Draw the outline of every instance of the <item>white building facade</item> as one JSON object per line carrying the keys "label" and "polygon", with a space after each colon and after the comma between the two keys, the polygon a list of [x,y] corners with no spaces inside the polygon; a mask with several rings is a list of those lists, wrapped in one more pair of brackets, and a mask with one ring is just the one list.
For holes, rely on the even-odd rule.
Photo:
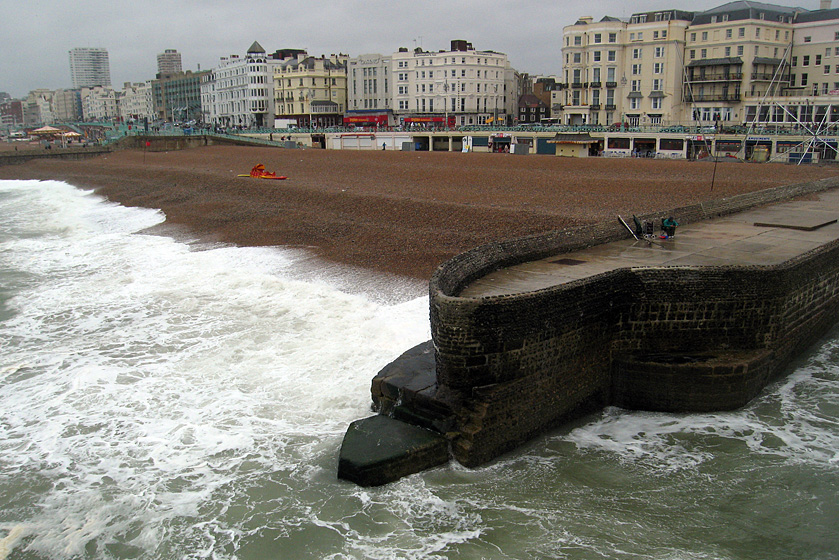
{"label": "white building facade", "polygon": [[233,55],[221,58],[219,64],[201,83],[201,109],[206,122],[223,127],[259,128],[273,125],[274,110],[273,103],[273,67],[279,62],[268,56],[258,42],[254,42],[244,57]]}
{"label": "white building facade", "polygon": [[356,126],[387,126],[393,124],[393,103],[391,70],[392,66],[392,57],[379,54],[366,54],[351,58],[347,62],[347,107],[344,124]]}
{"label": "white building facade", "polygon": [[119,97],[119,113],[121,118],[126,122],[146,119],[150,121],[154,120],[155,115],[152,96],[152,89],[150,81],[141,83],[125,83]]}
{"label": "white building facade", "polygon": [[514,71],[511,69],[506,55],[492,51],[478,51],[465,41],[452,41],[451,50],[431,52],[418,48],[411,51],[403,48],[391,56],[392,105],[397,125],[408,126],[441,127],[475,125],[505,121],[508,114],[515,114],[518,97]]}
{"label": "white building facade", "polygon": [[119,117],[119,113],[117,105],[117,96],[116,92],[113,88],[109,87],[96,86],[91,88],[81,88],[82,115],[84,120],[88,122],[110,121]]}

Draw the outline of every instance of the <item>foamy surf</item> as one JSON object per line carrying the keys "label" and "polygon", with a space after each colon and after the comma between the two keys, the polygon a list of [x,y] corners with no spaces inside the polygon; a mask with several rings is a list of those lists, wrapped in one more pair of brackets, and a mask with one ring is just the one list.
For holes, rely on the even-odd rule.
{"label": "foamy surf", "polygon": [[393,358],[429,337],[428,300],[397,281],[322,265],[300,250],[200,246],[144,232],[165,219],[158,211],[116,206],[61,182],[0,182],[0,541],[8,558],[276,558],[385,559],[658,558],[662,559],[827,557],[839,547],[835,530],[839,436],[839,346],[835,332],[746,408],[722,414],[670,415],[608,409],[541,437],[479,469],[452,464],[369,490],[336,480],[337,455],[347,423],[370,413],[370,378]]}

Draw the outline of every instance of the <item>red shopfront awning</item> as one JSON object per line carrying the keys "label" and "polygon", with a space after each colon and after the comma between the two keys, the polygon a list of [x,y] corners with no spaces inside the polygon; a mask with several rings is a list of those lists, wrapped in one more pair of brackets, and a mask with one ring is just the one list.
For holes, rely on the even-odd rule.
{"label": "red shopfront awning", "polygon": [[352,116],[344,117],[344,123],[347,124],[370,123],[375,124],[388,124],[388,117],[385,113],[380,115],[370,115]]}
{"label": "red shopfront awning", "polygon": [[[403,119],[405,123],[443,123],[446,121],[445,117],[407,117]],[[449,125],[454,125],[455,119],[452,115],[448,119]]]}

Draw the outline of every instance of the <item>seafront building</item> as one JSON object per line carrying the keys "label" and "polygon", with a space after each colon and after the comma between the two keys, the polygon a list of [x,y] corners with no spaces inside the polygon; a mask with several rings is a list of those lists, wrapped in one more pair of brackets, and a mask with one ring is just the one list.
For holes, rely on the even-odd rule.
{"label": "seafront building", "polygon": [[663,10],[655,12],[634,14],[628,23],[608,16],[596,23],[589,17],[583,17],[563,31],[563,61],[564,91],[559,94],[563,123],[575,125],[591,124],[595,125],[625,122],[631,126],[660,124],[680,118],[683,102],[681,89],[685,32],[692,18],[692,13],[675,10]]}
{"label": "seafront building", "polygon": [[103,86],[111,86],[111,80],[108,50],[101,48],[75,48],[69,51],[69,58],[70,70],[73,87],[77,89],[84,87]]}
{"label": "seafront building", "polygon": [[477,50],[467,41],[453,40],[450,49],[431,52],[418,47],[410,51],[406,47],[393,54],[391,68],[394,115],[398,125],[453,126],[487,124],[507,124],[507,115],[515,115],[520,92],[516,80],[516,75],[505,54],[487,50]]}
{"label": "seafront building", "polygon": [[152,105],[155,118],[175,122],[201,121],[202,115],[202,105],[201,92],[202,80],[209,72],[197,72],[188,71],[171,74],[159,74],[157,79],[150,81]]}
{"label": "seafront building", "polygon": [[96,86],[88,88],[83,86],[80,93],[82,109],[82,117],[84,121],[89,122],[107,121],[115,119],[119,117],[119,112],[117,106],[117,95],[115,90],[109,86]]}
{"label": "seafront building", "polygon": [[199,105],[198,111],[206,123],[224,127],[273,127],[274,110],[273,79],[273,67],[280,61],[266,55],[266,50],[255,40],[243,58],[235,54],[221,58],[217,67],[206,74],[202,74],[198,91]]}
{"label": "seafront building", "polygon": [[833,110],[839,108],[839,55],[835,42],[839,41],[839,10],[831,8],[830,0],[822,0],[819,10],[809,11],[799,8],[739,0],[699,13],[669,10],[633,14],[627,21],[607,16],[596,23],[588,16],[563,29],[563,82],[552,96],[552,109],[564,125],[689,125],[721,127],[750,123],[797,124],[799,120],[816,123],[820,113],[826,124],[839,121]]}
{"label": "seafront building", "polygon": [[53,124],[55,120],[52,108],[53,91],[46,89],[37,89],[29,92],[26,98],[22,100],[21,104],[23,116],[23,124],[26,126],[33,126],[39,124]]}
{"label": "seafront building", "polygon": [[52,101],[52,110],[54,118],[56,122],[74,122],[82,119],[82,112],[81,91],[76,89],[60,89],[53,92]]}
{"label": "seafront building", "polygon": [[128,122],[144,120],[147,122],[154,120],[155,115],[154,111],[151,81],[137,83],[125,83],[119,97],[119,110],[120,116],[124,122]]}
{"label": "seafront building", "polygon": [[394,124],[392,87],[393,81],[391,74],[392,56],[377,54],[365,54],[350,58],[347,62],[347,107],[344,118],[344,124],[354,126],[388,126]]}
{"label": "seafront building", "polygon": [[272,77],[274,113],[275,119],[293,121],[298,126],[325,127],[341,125],[347,105],[347,68],[349,57],[343,54],[317,57],[310,56],[304,51],[278,51]]}

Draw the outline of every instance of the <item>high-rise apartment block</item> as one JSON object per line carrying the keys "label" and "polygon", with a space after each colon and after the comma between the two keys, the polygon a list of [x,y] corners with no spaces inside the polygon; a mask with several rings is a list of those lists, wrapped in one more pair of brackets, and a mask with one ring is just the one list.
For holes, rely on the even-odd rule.
{"label": "high-rise apartment block", "polygon": [[157,55],[158,74],[175,74],[183,71],[181,55],[176,49],[166,49],[164,52]]}
{"label": "high-rise apartment block", "polygon": [[69,59],[72,83],[74,88],[78,89],[83,87],[106,86],[111,86],[111,81],[109,59],[107,50],[103,48],[75,48],[69,51]]}

